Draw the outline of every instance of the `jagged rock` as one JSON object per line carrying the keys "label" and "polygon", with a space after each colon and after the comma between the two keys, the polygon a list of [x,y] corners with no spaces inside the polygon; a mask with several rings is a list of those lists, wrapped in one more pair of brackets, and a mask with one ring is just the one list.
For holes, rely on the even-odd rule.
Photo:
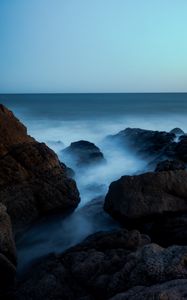
{"label": "jagged rock", "polygon": [[155,172],[169,171],[180,170],[185,170],[185,168],[186,168],[184,163],[180,161],[176,160],[166,160],[159,162],[156,167]]}
{"label": "jagged rock", "polygon": [[83,166],[87,166],[105,162],[104,156],[100,150],[96,145],[92,143],[87,141],[82,140],[80,141],[74,142],[68,147],[63,150],[62,153],[65,160],[70,161],[71,164],[79,167]]}
{"label": "jagged rock", "polygon": [[129,232],[125,229],[121,229],[106,233],[102,232],[92,235],[80,244],[70,249],[62,255],[52,255],[47,258],[41,263],[33,268],[23,281],[19,283],[16,293],[16,300],[20,300],[27,299],[27,300],[52,299],[58,300],[63,299],[76,300],[87,299],[108,299],[109,296],[113,295],[113,290],[112,286],[107,287],[108,283],[113,286],[112,280],[113,276],[119,272],[127,262],[128,255],[146,244],[150,243],[150,239],[146,236],[141,234],[137,231],[133,231]]}
{"label": "jagged rock", "polygon": [[[114,299],[131,299],[130,296],[134,297],[140,294],[141,298],[134,299],[143,299],[151,295],[162,296],[170,295],[173,290],[173,296],[185,293],[183,282],[187,280],[187,265],[186,261],[187,253],[187,246],[173,246],[165,249],[155,244],[149,244],[149,240],[138,233],[134,231],[128,234],[128,232],[117,231],[116,233],[108,234],[101,233],[92,236],[82,243],[77,246],[72,248],[62,255],[56,256],[52,255],[46,259],[32,270],[20,284],[16,294],[16,299],[21,300],[25,299],[29,300],[50,299],[68,299],[73,300],[90,299],[97,300]],[[181,291],[179,288],[181,283]],[[178,282],[178,289],[176,284]]]}
{"label": "jagged rock", "polygon": [[153,157],[163,155],[163,156],[168,155],[168,151],[171,152],[171,144],[173,145],[172,148],[172,155],[173,153],[173,146],[176,144],[173,144],[175,138],[175,134],[173,133],[169,133],[162,131],[157,131],[147,130],[136,128],[127,128],[124,130],[119,132],[118,134],[109,136],[107,138],[108,141],[114,141],[118,142],[121,146],[126,148],[128,147],[133,151],[147,158],[147,157],[151,156]]}
{"label": "jagged rock", "polygon": [[44,144],[37,142],[27,135],[26,129],[14,116],[14,114],[1,105],[0,110],[0,142],[2,146],[3,152],[0,152],[0,161],[1,165],[0,172],[0,203],[2,203],[7,207],[7,211],[11,218],[14,232],[18,232],[37,218],[44,214],[52,213],[56,211],[66,213],[77,207],[79,200],[79,194],[75,182],[71,179],[67,177],[67,173],[62,166],[55,153]]}

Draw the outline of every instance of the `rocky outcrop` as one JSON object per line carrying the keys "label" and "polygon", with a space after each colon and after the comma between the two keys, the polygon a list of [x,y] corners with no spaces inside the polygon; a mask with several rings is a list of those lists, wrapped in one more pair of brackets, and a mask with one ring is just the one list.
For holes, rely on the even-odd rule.
{"label": "rocky outcrop", "polygon": [[127,262],[128,255],[134,252],[144,245],[150,243],[150,239],[146,236],[142,235],[137,231],[128,232],[125,228],[107,233],[98,233],[91,236],[80,244],[72,248],[65,253],[57,256],[51,255],[40,264],[34,267],[32,271],[27,275],[25,280],[19,285],[16,294],[16,299],[19,300],[26,299],[31,300],[48,299],[67,299],[72,300],[77,299],[107,299],[115,293],[117,281],[113,282],[113,278],[117,275]]}
{"label": "rocky outcrop", "polygon": [[185,170],[186,167],[184,162],[182,162],[178,160],[165,160],[160,162],[159,162],[156,167],[155,172],[170,171],[181,170]]}
{"label": "rocky outcrop", "polygon": [[[119,230],[112,233],[99,233],[92,236],[77,246],[72,248],[62,255],[56,256],[51,255],[40,264],[33,269],[33,270],[22,283],[16,294],[16,300],[22,300],[57,299],[81,300],[82,299],[98,300],[113,299],[132,299],[150,299],[147,295],[171,295],[171,291],[175,295],[185,295],[184,283],[187,279],[187,266],[186,261],[187,251],[187,247],[181,246],[173,246],[165,249],[155,244],[150,244],[149,240],[146,236],[142,236],[136,231],[128,232],[124,230]],[[142,296],[139,298],[132,298],[139,295]]]}
{"label": "rocky outcrop", "polygon": [[100,150],[96,145],[92,143],[87,141],[82,140],[80,141],[74,142],[68,147],[62,151],[63,156],[65,160],[76,166],[81,167],[93,165],[106,162],[105,161],[104,156]]}
{"label": "rocky outcrop", "polygon": [[27,135],[27,130],[25,126],[15,117],[11,111],[1,104],[0,105],[0,156],[2,156],[6,154],[14,145],[21,144],[25,142],[34,142],[35,140],[31,137]]}
{"label": "rocky outcrop", "polygon": [[164,213],[181,212],[187,211],[187,172],[182,170],[174,171],[154,173],[147,173],[135,176],[124,176],[110,185],[108,193],[106,196],[104,207],[107,212],[118,219],[123,222],[129,221],[156,215],[160,215]]}
{"label": "rocky outcrop", "polygon": [[37,218],[43,215],[57,211],[65,214],[75,208],[79,202],[79,194],[75,182],[67,176],[64,166],[62,166],[55,153],[44,144],[37,142],[27,135],[26,129],[14,116],[14,114],[1,105],[0,116],[0,141],[1,145],[0,160],[1,165],[0,172],[0,203],[2,203],[7,207],[7,211],[11,218],[14,232],[18,232]]}
{"label": "rocky outcrop", "polygon": [[176,244],[186,245],[187,241],[187,233],[186,229],[187,219],[187,172],[183,170],[176,171],[164,171],[156,173],[147,173],[135,176],[124,176],[110,185],[108,193],[105,199],[104,208],[112,217],[116,219],[122,224],[128,228],[135,228],[140,230],[145,233],[150,235],[153,241],[165,246]]}
{"label": "rocky outcrop", "polygon": [[136,128],[127,128],[124,130],[119,132],[118,134],[109,136],[107,138],[108,141],[111,141],[119,143],[122,147],[128,148],[132,151],[146,158],[149,157],[154,157],[159,155],[166,156],[169,154],[173,154],[175,144],[174,140],[176,136],[174,133],[169,133],[162,131],[157,131],[147,130]]}
{"label": "rocky outcrop", "polygon": [[183,300],[187,299],[187,279],[175,279],[177,280],[172,280],[164,283],[158,284],[151,286],[137,286],[131,289],[124,293],[121,293],[109,299],[112,300],[148,300],[152,299],[167,300]]}
{"label": "rocky outcrop", "polygon": [[0,292],[7,289],[9,287],[13,285],[16,273],[16,266],[17,262],[16,255],[16,251],[12,232],[12,228],[10,219],[6,211],[6,207],[1,204],[0,205]]}

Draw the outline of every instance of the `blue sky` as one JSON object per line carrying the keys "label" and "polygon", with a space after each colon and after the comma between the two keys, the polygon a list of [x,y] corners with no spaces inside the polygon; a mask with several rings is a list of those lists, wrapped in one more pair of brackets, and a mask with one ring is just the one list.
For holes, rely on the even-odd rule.
{"label": "blue sky", "polygon": [[187,0],[181,0],[42,0],[0,0],[0,93],[29,92],[163,92],[187,91]]}

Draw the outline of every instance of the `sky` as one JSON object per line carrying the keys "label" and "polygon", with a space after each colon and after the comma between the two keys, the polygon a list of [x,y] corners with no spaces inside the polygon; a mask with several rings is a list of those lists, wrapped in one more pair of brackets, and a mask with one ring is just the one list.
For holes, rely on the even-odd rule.
{"label": "sky", "polygon": [[40,0],[0,0],[0,93],[32,93],[53,92],[57,93],[106,92],[187,92],[187,0],[181,0]]}

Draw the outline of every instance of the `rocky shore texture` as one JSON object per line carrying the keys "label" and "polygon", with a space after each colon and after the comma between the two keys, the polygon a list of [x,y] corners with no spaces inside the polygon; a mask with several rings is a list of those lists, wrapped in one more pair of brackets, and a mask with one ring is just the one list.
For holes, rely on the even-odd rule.
{"label": "rocky shore texture", "polygon": [[[56,212],[66,214],[75,209],[80,201],[76,183],[68,177],[69,172],[66,166],[60,162],[54,152],[43,143],[39,143],[27,134],[27,130],[14,116],[8,109],[0,105],[0,158],[1,162],[0,177],[0,299],[15,300],[135,300],[151,299],[172,300],[187,299],[187,173],[185,169],[187,160],[187,138],[183,131],[177,128],[168,133],[162,132],[128,128],[116,135],[107,137],[108,144],[119,143],[121,147],[128,147],[137,155],[147,160],[149,172],[132,176],[125,175],[111,183],[107,194],[104,198],[104,210],[119,222],[119,229],[106,232],[99,232],[87,237],[84,241],[60,254],[52,254],[36,262],[34,266],[20,280],[16,279],[16,251],[14,241],[15,236],[42,216]],[[75,153],[77,166],[90,165],[92,158],[102,163],[104,158],[98,147],[91,143],[82,141],[73,144],[64,151]]]}
{"label": "rocky shore texture", "polygon": [[65,171],[55,153],[44,144],[36,141],[28,135],[25,126],[6,108],[0,104],[0,263],[1,285],[3,288],[10,283],[12,285],[12,280],[15,274],[16,260],[16,253],[14,243],[14,237],[22,231],[33,222],[44,215],[56,212],[61,212],[65,214],[76,208],[80,200],[76,184],[72,179],[68,178]]}

